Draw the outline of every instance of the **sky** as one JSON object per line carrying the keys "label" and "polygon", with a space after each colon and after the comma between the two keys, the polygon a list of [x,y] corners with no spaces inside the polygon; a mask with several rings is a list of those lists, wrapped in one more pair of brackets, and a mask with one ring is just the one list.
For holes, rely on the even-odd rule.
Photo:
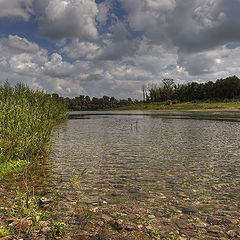
{"label": "sky", "polygon": [[106,95],[118,98],[126,98],[141,99],[142,93],[142,86],[153,83],[160,83],[163,78],[173,78],[176,83],[201,82],[212,81],[234,75],[240,76],[240,0],[0,0],[0,81],[3,82],[7,79],[13,85],[17,82],[22,82],[35,89],[43,89],[50,93],[55,92],[62,96],[74,97],[81,95],[100,97]]}

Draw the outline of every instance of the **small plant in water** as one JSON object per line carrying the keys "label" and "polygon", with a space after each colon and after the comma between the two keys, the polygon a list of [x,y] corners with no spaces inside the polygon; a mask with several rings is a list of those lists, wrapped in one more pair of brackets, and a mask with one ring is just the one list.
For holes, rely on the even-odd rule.
{"label": "small plant in water", "polygon": [[169,236],[171,237],[167,239],[169,240],[178,240],[179,238],[179,236],[175,233],[174,233]]}
{"label": "small plant in water", "polygon": [[59,239],[65,236],[66,234],[67,225],[65,223],[61,222],[57,222],[53,223],[53,224],[51,228],[53,235],[56,239]]}
{"label": "small plant in water", "polygon": [[4,226],[0,226],[0,237],[4,237],[10,234],[9,230]]}
{"label": "small plant in water", "polygon": [[163,210],[171,217],[175,215],[179,214],[179,212],[175,207],[171,206],[166,203],[161,207],[162,209]]}
{"label": "small plant in water", "polygon": [[157,239],[161,239],[161,234],[165,233],[164,232],[163,230],[159,229],[153,229],[148,235],[151,237],[153,237]]}
{"label": "small plant in water", "polygon": [[119,215],[119,213],[115,211],[113,212],[109,215],[113,218],[117,218]]}
{"label": "small plant in water", "polygon": [[153,221],[140,216],[139,215],[136,219],[136,223],[139,223],[147,225],[152,225],[153,223]]}

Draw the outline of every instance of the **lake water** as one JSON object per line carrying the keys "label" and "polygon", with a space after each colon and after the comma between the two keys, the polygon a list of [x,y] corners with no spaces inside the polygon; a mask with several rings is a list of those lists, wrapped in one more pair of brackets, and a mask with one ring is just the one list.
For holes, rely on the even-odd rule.
{"label": "lake water", "polygon": [[[109,213],[113,212],[121,216],[123,211],[133,222],[135,217],[144,219],[137,221],[144,225],[144,221],[150,216],[150,220],[154,222],[150,225],[154,230],[158,224],[170,238],[176,231],[184,236],[201,234],[209,239],[214,239],[215,235],[220,233],[212,231],[200,231],[203,227],[198,229],[195,225],[194,230],[181,228],[181,223],[174,222],[173,216],[182,216],[184,221],[197,219],[205,224],[214,225],[209,219],[213,218],[222,219],[231,219],[228,225],[223,228],[223,235],[235,225],[239,228],[240,206],[240,133],[240,114],[231,112],[213,112],[209,113],[197,112],[184,112],[180,114],[176,112],[134,112],[77,112],[71,113],[71,119],[59,125],[55,129],[53,142],[54,150],[49,162],[55,177],[55,185],[66,194],[73,195],[80,194],[82,200],[92,206],[102,208]],[[73,178],[85,171],[77,190],[70,187],[71,177]],[[203,237],[198,239],[208,239]]]}

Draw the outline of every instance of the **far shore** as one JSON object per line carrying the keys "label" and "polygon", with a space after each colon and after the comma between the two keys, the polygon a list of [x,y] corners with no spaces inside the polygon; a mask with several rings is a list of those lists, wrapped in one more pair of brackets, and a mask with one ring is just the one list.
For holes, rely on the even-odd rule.
{"label": "far shore", "polygon": [[240,101],[238,102],[201,102],[195,103],[189,102],[173,104],[169,105],[165,103],[146,103],[138,104],[127,106],[116,108],[108,109],[104,109],[104,111],[234,111],[232,112],[240,111]]}

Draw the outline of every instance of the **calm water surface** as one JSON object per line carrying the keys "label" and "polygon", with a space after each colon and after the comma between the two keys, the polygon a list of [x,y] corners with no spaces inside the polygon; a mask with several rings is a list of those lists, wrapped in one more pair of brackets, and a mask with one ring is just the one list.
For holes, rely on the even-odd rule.
{"label": "calm water surface", "polygon": [[[240,124],[236,121],[215,121],[213,116],[219,114],[214,112],[208,117],[197,119],[197,114],[202,117],[203,113],[194,113],[194,120],[190,117],[177,117],[175,112],[172,117],[162,116],[157,113],[152,114],[141,112],[124,113],[116,112],[112,113],[76,112],[76,119],[71,119],[59,125],[55,129],[54,140],[53,144],[55,149],[50,160],[56,180],[62,182],[61,187],[65,192],[71,193],[70,182],[71,175],[75,176],[79,174],[86,168],[86,173],[81,180],[81,189],[82,199],[90,202],[113,201],[118,197],[137,195],[136,201],[140,202],[153,198],[166,198],[170,200],[176,200],[176,205],[182,205],[181,199],[189,199],[188,204],[198,204],[200,211],[202,204],[223,211],[228,201],[236,201],[236,204],[240,199],[240,151],[238,147],[240,143]],[[239,208],[239,204],[235,210],[236,215]]]}

